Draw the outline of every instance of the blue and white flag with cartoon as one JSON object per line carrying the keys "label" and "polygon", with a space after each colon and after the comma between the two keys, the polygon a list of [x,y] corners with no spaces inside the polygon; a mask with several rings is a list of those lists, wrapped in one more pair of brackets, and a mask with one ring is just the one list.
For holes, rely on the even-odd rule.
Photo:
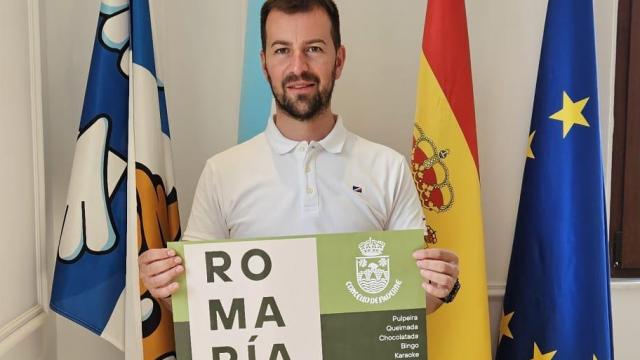
{"label": "blue and white flag with cartoon", "polygon": [[150,248],[166,246],[166,242],[180,239],[180,227],[171,157],[170,137],[164,90],[156,76],[151,20],[148,0],[102,0],[88,81],[80,123],[58,251],[50,305],[53,310],[92,331],[124,351],[127,359],[175,359],[171,316],[138,284],[137,254]]}

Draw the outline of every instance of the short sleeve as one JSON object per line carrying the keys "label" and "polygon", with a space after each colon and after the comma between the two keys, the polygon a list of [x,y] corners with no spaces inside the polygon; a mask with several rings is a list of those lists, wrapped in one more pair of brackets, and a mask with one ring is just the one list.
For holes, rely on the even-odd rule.
{"label": "short sleeve", "polygon": [[184,240],[203,240],[222,239],[229,238],[229,229],[226,223],[220,196],[219,188],[220,184],[217,180],[215,165],[210,161],[208,161],[200,177],[195,193],[191,211],[186,230],[183,237]]}

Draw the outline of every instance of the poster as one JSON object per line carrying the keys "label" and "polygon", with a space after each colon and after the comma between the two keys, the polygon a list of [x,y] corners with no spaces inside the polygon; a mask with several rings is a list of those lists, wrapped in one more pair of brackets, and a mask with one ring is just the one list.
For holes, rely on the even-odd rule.
{"label": "poster", "polygon": [[314,360],[319,359],[426,359],[425,295],[412,252],[424,246],[422,230],[318,235],[288,238],[211,241],[184,241],[169,244],[183,258],[186,271],[179,279],[180,289],[172,298],[177,354],[179,360],[294,359]]}

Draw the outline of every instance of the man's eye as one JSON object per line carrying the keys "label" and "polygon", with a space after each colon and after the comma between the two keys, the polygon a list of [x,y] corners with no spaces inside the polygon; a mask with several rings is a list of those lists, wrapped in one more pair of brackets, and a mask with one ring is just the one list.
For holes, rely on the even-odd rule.
{"label": "man's eye", "polygon": [[276,54],[287,54],[289,49],[285,48],[278,48],[273,52]]}
{"label": "man's eye", "polygon": [[321,52],[324,50],[321,47],[317,46],[312,46],[308,48],[307,51],[313,53]]}

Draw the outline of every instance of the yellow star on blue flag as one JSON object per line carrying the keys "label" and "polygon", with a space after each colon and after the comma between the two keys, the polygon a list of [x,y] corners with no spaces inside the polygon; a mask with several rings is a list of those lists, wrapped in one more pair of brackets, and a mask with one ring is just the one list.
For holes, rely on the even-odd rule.
{"label": "yellow star on blue flag", "polygon": [[558,351],[553,351],[545,353],[542,353],[537,345],[534,341],[533,358],[530,360],[552,360],[555,355]]}
{"label": "yellow star on blue flag", "polygon": [[580,125],[588,127],[590,126],[587,120],[582,113],[583,110],[589,99],[588,97],[576,102],[573,101],[566,92],[563,92],[563,104],[562,109],[550,116],[551,119],[561,121],[563,126],[563,138],[565,138],[573,126],[574,125]]}

